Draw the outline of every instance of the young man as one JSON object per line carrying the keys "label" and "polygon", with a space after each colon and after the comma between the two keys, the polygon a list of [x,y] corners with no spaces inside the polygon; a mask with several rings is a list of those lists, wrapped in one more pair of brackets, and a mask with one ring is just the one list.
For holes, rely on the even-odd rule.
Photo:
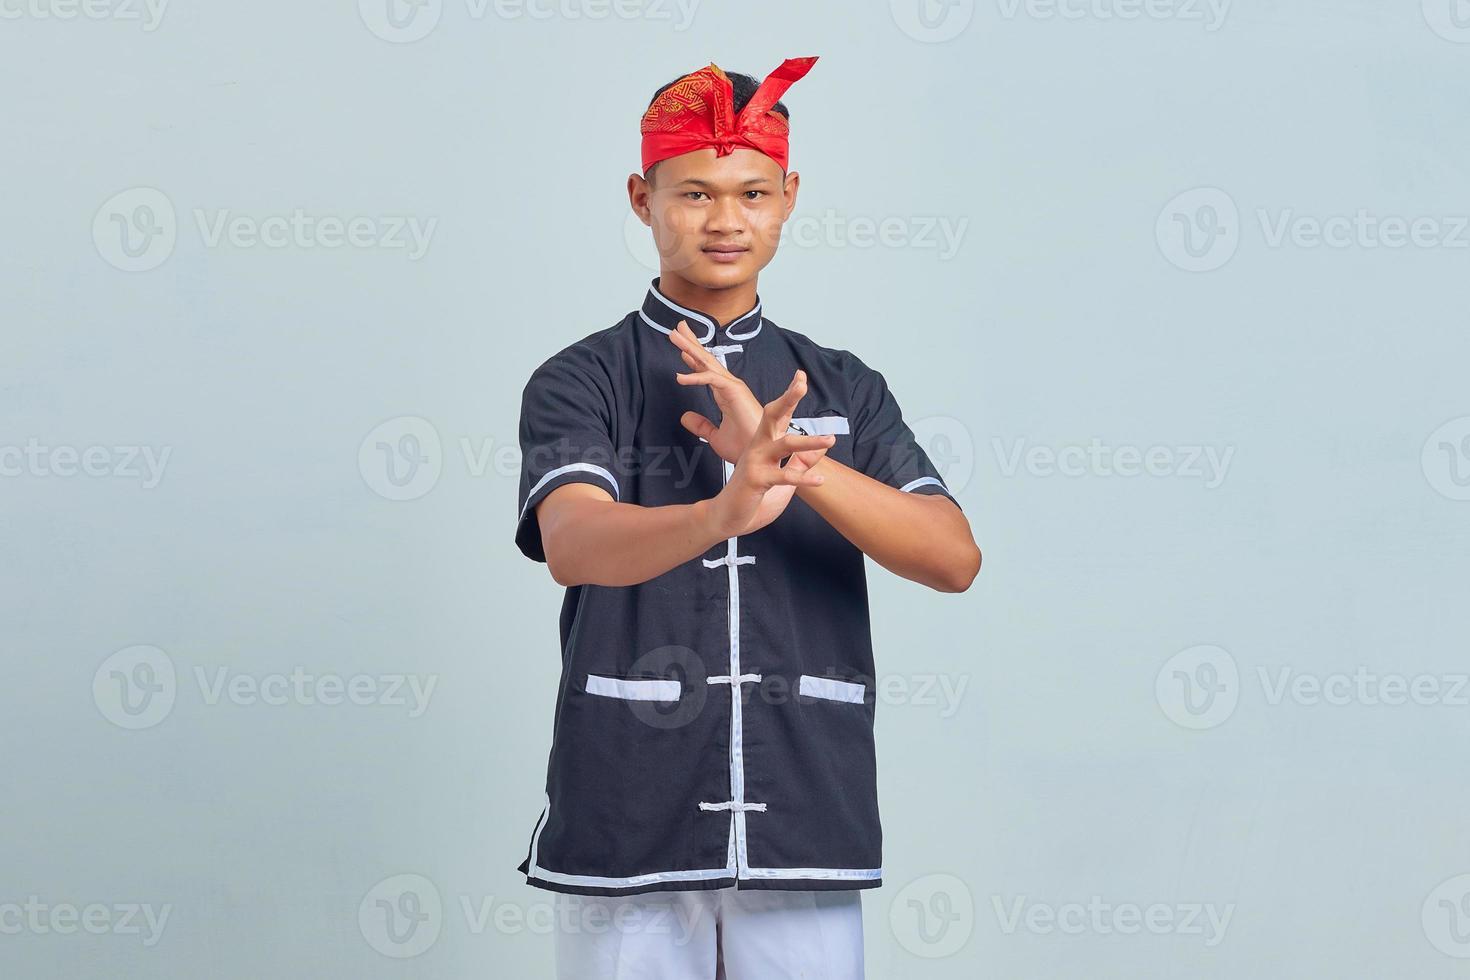
{"label": "young man", "polygon": [[655,236],[662,267],[637,310],[542,362],[524,389],[520,425],[523,460],[515,543],[567,589],[560,619],[562,666],[544,807],[519,870],[557,896],[557,958],[560,977],[764,980],[801,976],[847,980],[863,975],[859,890],[882,884],[873,736],[875,694],[864,554],[900,576],[948,593],[967,590],[982,560],[965,517],[911,431],[882,375],[845,350],[825,347],[766,318],[757,291],[757,274],[773,258],[780,230],[795,206],[800,175],[787,171],[789,114],[779,98],[817,59],[788,59],[761,84],[710,65],[659,89],[642,120],[642,173],[628,177],[629,203]]}

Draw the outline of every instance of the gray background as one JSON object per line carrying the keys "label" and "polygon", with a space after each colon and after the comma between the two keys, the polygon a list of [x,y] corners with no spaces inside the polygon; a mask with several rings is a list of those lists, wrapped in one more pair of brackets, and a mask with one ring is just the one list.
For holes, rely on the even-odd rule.
{"label": "gray background", "polygon": [[[122,0],[11,0],[0,23],[0,272],[4,682],[0,689],[0,972],[6,978],[547,977],[547,899],[514,872],[539,810],[555,683],[560,589],[512,546],[520,387],[541,359],[634,309],[651,277],[642,226],[629,227],[623,180],[637,164],[637,118],[656,86],[709,61],[761,77],[789,55],[822,56],[789,96],[802,191],[790,239],[760,282],[771,317],[878,367],[958,488],[986,560],[969,593],[943,596],[870,566],[881,693],[878,724],[887,885],[864,895],[870,977],[1449,977],[1470,975],[1465,566],[1470,464],[1466,274],[1470,10],[1447,1],[1244,0],[1214,13],[1200,0],[938,3],[851,3],[594,4],[569,0],[527,8],[433,0],[393,28],[383,0],[324,3],[173,1],[158,19]],[[364,241],[331,248],[328,228],[277,247],[207,234],[222,214],[248,229],[298,209],[315,219],[366,219]],[[293,670],[363,686],[365,704],[250,694]],[[388,932],[378,901],[409,892],[427,914],[413,931]],[[390,695],[393,675],[436,685],[422,712]],[[398,218],[433,227],[423,254],[392,245]],[[1313,239],[1311,222],[1367,216],[1338,246]],[[138,930],[133,904],[169,911],[161,936]],[[1189,457],[1208,448],[1229,464],[1215,474]],[[1117,470],[1156,448],[1152,474]],[[1420,219],[1418,244],[1389,229]],[[952,249],[930,228],[964,229]],[[68,907],[96,926],[66,930]],[[149,480],[143,449],[167,464]]]}

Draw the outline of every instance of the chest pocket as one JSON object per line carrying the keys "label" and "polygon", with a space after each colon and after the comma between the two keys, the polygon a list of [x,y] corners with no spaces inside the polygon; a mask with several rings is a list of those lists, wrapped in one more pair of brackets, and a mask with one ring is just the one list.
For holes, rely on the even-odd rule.
{"label": "chest pocket", "polygon": [[813,417],[793,417],[791,423],[799,432],[809,435],[822,435],[826,434],[843,435],[850,434],[848,417],[833,414]]}
{"label": "chest pocket", "polygon": [[827,451],[829,456],[846,465],[852,465],[853,457],[851,429],[849,418],[834,409],[812,410],[799,405],[791,421],[790,431],[808,435],[823,435],[830,434],[836,437],[833,444]]}

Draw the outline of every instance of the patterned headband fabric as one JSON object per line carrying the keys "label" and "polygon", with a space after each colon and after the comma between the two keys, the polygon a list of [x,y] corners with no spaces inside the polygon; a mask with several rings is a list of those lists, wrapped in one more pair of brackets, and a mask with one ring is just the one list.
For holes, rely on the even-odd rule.
{"label": "patterned headband fabric", "polygon": [[784,170],[788,168],[788,120],[771,108],[793,83],[803,77],[817,61],[817,57],[788,58],[764,80],[737,118],[733,112],[733,86],[724,72],[714,63],[679,79],[657,97],[642,117],[642,170],[646,173],[650,166],[662,160],[704,148],[715,148],[718,157],[727,155],[737,148],[750,148],[771,156]]}

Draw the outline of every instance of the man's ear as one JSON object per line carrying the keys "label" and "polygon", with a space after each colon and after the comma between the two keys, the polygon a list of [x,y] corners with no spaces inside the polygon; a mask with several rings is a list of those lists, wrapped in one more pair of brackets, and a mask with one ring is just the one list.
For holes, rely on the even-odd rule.
{"label": "man's ear", "polygon": [[799,173],[791,170],[786,176],[783,183],[784,208],[783,221],[789,218],[795,208],[800,179]]}
{"label": "man's ear", "polygon": [[628,176],[627,187],[630,205],[633,211],[646,226],[651,226],[651,212],[649,204],[649,198],[651,190],[646,180],[640,174],[633,173]]}

